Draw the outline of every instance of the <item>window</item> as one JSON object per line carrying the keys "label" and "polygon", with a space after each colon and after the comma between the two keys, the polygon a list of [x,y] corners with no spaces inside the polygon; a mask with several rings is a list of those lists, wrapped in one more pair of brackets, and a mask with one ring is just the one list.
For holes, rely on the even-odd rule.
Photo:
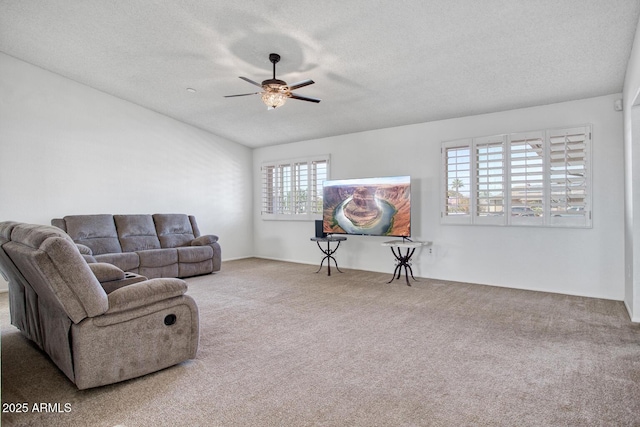
{"label": "window", "polygon": [[261,168],[262,178],[262,200],[261,213],[264,219],[315,219],[322,214],[322,192],[323,182],[328,179],[329,165],[329,155],[311,158],[290,160],[264,163]]}
{"label": "window", "polygon": [[591,227],[591,212],[590,157],[591,129],[589,125],[580,127],[503,135],[444,142],[442,146],[444,193],[442,200],[442,222],[446,224],[477,224]]}
{"label": "window", "polygon": [[446,186],[445,205],[445,214],[454,222],[454,218],[457,218],[459,222],[465,222],[470,215],[471,185],[471,153],[470,140],[456,141],[445,149]]}

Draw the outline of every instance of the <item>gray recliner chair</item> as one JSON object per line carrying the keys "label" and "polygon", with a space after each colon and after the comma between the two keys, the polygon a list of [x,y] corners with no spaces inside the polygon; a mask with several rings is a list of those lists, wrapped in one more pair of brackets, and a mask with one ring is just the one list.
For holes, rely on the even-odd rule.
{"label": "gray recliner chair", "polygon": [[35,342],[80,390],[113,383],[137,377],[166,368],[196,356],[199,343],[199,319],[196,302],[186,294],[187,286],[181,279],[167,278],[148,279],[138,275],[124,272],[113,265],[103,263],[87,264],[72,239],[57,227],[11,222],[0,222],[0,269],[9,283],[11,322],[28,338]]}

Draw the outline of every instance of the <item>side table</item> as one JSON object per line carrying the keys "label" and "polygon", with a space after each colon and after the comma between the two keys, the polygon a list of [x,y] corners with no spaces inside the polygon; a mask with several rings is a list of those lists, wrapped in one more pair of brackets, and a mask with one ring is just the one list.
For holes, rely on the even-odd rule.
{"label": "side table", "polygon": [[[403,266],[404,267],[405,277],[407,286],[411,286],[408,278],[410,273],[412,280],[417,281],[413,275],[411,264],[411,259],[416,249],[422,246],[431,245],[431,242],[426,242],[412,241],[406,239],[402,240],[389,241],[382,243],[382,246],[390,247],[393,254],[396,260],[396,266],[391,280],[386,283],[390,283],[395,279],[399,279],[401,275]],[[403,247],[407,250],[404,255],[401,253]]]}
{"label": "side table", "polygon": [[[331,271],[330,262],[332,259],[338,272],[343,273],[338,267],[337,262],[333,255],[336,252],[340,245],[340,242],[347,240],[347,236],[334,236],[330,235],[325,237],[313,237],[309,240],[316,242],[319,248],[325,255],[321,262],[319,269],[315,272],[318,273],[322,268],[324,261],[327,260],[327,266],[328,276],[331,276]],[[322,242],[326,242],[327,246],[326,249],[323,249],[320,244]],[[331,242],[337,242],[336,248],[331,249]]]}

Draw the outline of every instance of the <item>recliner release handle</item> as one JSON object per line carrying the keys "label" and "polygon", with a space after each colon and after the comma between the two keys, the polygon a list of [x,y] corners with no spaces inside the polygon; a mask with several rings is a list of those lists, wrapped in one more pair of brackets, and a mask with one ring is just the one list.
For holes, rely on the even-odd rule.
{"label": "recliner release handle", "polygon": [[177,320],[177,318],[175,314],[168,314],[164,319],[164,323],[167,327],[168,326],[175,324]]}

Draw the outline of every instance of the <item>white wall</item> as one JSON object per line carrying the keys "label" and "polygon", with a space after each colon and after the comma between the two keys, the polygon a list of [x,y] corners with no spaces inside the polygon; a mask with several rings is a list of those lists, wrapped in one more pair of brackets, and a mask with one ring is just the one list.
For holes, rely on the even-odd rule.
{"label": "white wall", "polygon": [[[415,256],[414,271],[419,276],[623,300],[625,296],[623,206],[623,116],[612,109],[616,95],[512,111],[378,130],[252,150],[17,60],[0,53],[0,219],[44,223],[66,214],[182,212],[196,214],[202,231],[220,234],[224,260],[252,255],[308,263],[312,273],[322,255],[309,239],[315,231],[311,222],[263,221],[254,206],[260,205],[259,167],[262,161],[330,153],[332,179],[407,174],[412,175],[413,239],[434,240],[434,255],[423,250]],[[444,226],[439,223],[440,143],[444,140],[579,124],[592,123],[594,132],[594,225],[592,229],[510,228],[466,226]],[[379,246],[386,238],[351,236],[337,254],[340,266],[392,273],[394,265],[389,249]]]}
{"label": "white wall", "polygon": [[0,219],[49,224],[52,218],[72,214],[111,213],[116,214],[139,213],[184,213],[196,215],[201,232],[219,235],[223,259],[252,256],[252,154],[250,149],[136,105],[88,87],[0,53]]}
{"label": "white wall", "polygon": [[[414,257],[414,271],[418,276],[621,300],[624,298],[623,165],[623,129],[622,114],[614,111],[613,104],[622,95],[612,95],[591,99],[365,132],[258,149],[254,150],[254,170],[258,171],[263,161],[329,153],[331,157],[331,179],[399,175],[412,175],[412,236],[414,240],[429,240],[434,242],[434,254],[429,255],[425,249]],[[440,179],[440,143],[445,140],[584,124],[593,124],[593,229],[576,229],[441,225],[439,217]],[[321,253],[309,239],[314,233],[313,222],[264,221],[254,212],[254,251],[257,256],[315,264],[320,263]],[[394,264],[390,250],[380,246],[389,238],[350,236],[336,254],[340,267],[386,272],[392,273]],[[254,206],[260,206],[260,177],[257,173],[254,177]]]}
{"label": "white wall", "polygon": [[624,117],[625,188],[625,304],[634,322],[640,322],[640,258],[633,255],[640,253],[640,203],[640,184],[635,184],[640,182],[640,105],[640,96],[640,31],[636,30],[633,46],[626,72],[623,93]]}

